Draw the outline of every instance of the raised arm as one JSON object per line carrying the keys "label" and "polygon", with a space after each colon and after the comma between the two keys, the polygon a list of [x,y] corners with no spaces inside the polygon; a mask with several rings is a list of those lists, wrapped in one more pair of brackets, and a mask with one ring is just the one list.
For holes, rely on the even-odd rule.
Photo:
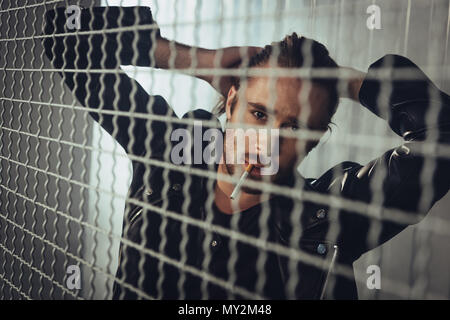
{"label": "raised arm", "polygon": [[[97,7],[81,9],[80,30],[70,29],[66,26],[67,19],[66,8],[61,7],[46,13],[46,25],[43,32],[47,35],[55,35],[44,40],[45,52],[55,68],[65,70],[60,72],[65,82],[75,95],[81,104],[99,111],[91,111],[90,115],[97,121],[129,152],[136,154],[142,153],[144,140],[149,133],[146,130],[146,119],[127,115],[114,115],[114,111],[121,111],[146,114],[150,113],[174,118],[174,113],[163,98],[159,96],[149,96],[142,87],[119,70],[120,65],[130,65],[176,69],[181,72],[193,66],[197,69],[207,69],[239,66],[242,49],[238,47],[224,48],[222,54],[218,55],[218,51],[191,47],[165,39],[161,35],[148,7]],[[163,148],[162,143],[165,130],[165,123],[161,121],[152,121],[152,131],[154,143],[150,149]],[[213,81],[212,75],[199,75],[198,77],[207,81],[225,96],[231,84],[231,77],[223,77],[218,81]],[[258,48],[248,47],[249,54],[255,53]],[[130,134],[129,127],[133,118],[134,124]],[[130,147],[130,141],[134,142]],[[135,26],[139,28],[129,28]]]}
{"label": "raised arm", "polygon": [[[81,104],[93,110],[89,112],[92,117],[122,145],[127,152],[139,155],[143,153],[146,149],[154,151],[164,149],[162,137],[166,129],[166,124],[162,121],[152,121],[150,126],[151,132],[147,131],[147,120],[138,114],[150,114],[172,117],[176,116],[161,96],[149,96],[139,84],[120,71],[120,65],[127,65],[135,61],[140,65],[147,65],[151,64],[152,33],[158,33],[157,29],[133,31],[120,31],[118,27],[127,27],[135,25],[151,25],[153,21],[149,8],[143,7],[136,8],[130,7],[125,8],[115,7],[97,7],[81,10],[81,28],[78,30],[66,28],[67,17],[64,6],[46,12],[46,23],[44,33],[53,37],[45,38],[44,45],[46,54],[55,68],[59,69],[67,86],[71,89]],[[148,134],[152,135],[150,147],[145,148],[144,143]],[[129,112],[121,115],[117,112]]]}
{"label": "raised arm", "polygon": [[156,68],[168,69],[172,68],[183,72],[183,69],[188,69],[194,66],[196,70],[208,69],[208,73],[202,74],[201,72],[193,75],[198,78],[206,81],[223,96],[226,97],[233,82],[233,76],[220,76],[215,79],[211,72],[215,69],[230,69],[239,67],[245,57],[249,58],[262,49],[258,47],[228,47],[215,50],[200,48],[194,48],[174,41],[170,41],[159,36],[157,42],[155,53]]}
{"label": "raised arm", "polygon": [[[399,209],[404,213],[396,218],[388,213],[383,213],[381,220],[358,213],[345,213],[340,216],[341,223],[340,244],[357,258],[360,254],[389,240],[410,224],[418,223],[434,204],[446,194],[450,187],[450,158],[422,152],[423,143],[450,144],[450,97],[438,89],[420,69],[407,58],[396,55],[387,55],[371,65],[365,79],[360,82],[356,76],[353,85],[354,91],[349,96],[358,96],[361,104],[378,116],[386,120],[393,131],[406,141],[403,145],[388,151],[380,157],[363,166],[359,165],[348,165],[344,174],[332,185],[338,188],[343,197],[379,205],[389,209]],[[368,239],[368,230],[379,223],[381,224],[380,234],[375,236],[376,239]],[[380,71],[386,71],[390,78],[380,78]],[[421,202],[422,198],[430,196],[428,200]],[[427,119],[429,113],[436,116]],[[330,170],[327,176],[333,176]],[[382,197],[374,196],[381,193]],[[405,78],[408,74],[411,79]]]}

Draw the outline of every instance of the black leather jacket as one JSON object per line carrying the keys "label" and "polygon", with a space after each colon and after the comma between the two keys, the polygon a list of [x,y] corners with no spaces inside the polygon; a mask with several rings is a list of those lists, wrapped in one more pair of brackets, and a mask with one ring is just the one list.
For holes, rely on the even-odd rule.
{"label": "black leather jacket", "polygon": [[[352,265],[363,253],[387,241],[411,224],[419,222],[435,202],[446,194],[450,185],[450,161],[444,157],[436,157],[434,171],[425,177],[426,187],[432,189],[432,198],[422,203],[421,173],[427,155],[420,152],[423,139],[445,143],[450,143],[450,97],[436,88],[414,63],[402,56],[388,54],[371,65],[359,95],[361,104],[387,121],[394,132],[405,139],[403,145],[387,151],[380,157],[365,165],[344,161],[316,179],[295,178],[300,182],[295,189],[292,181],[287,183],[291,196],[276,194],[270,202],[270,213],[267,225],[270,244],[263,250],[260,245],[239,237],[238,243],[268,253],[268,262],[264,270],[254,269],[256,273],[265,274],[271,284],[258,290],[255,283],[239,282],[239,269],[237,279],[228,289],[230,298],[254,297],[309,299],[329,298],[340,299],[357,299],[357,292]],[[90,39],[86,35],[72,36],[46,38],[44,42],[46,54],[56,68],[83,69],[78,72],[60,72],[65,82],[82,104],[99,110],[90,113],[124,148],[130,156],[134,171],[127,204],[117,280],[114,287],[114,298],[135,298],[139,295],[161,298],[202,298],[200,275],[211,285],[227,286],[214,276],[214,270],[200,271],[207,252],[212,255],[213,247],[203,246],[204,239],[217,244],[227,234],[201,226],[196,228],[198,222],[204,222],[208,208],[208,195],[213,193],[211,180],[200,173],[209,170],[206,165],[170,166],[170,145],[165,144],[173,129],[187,126],[183,123],[166,121],[166,117],[177,118],[162,96],[148,96],[138,83],[123,74],[86,72],[86,69],[112,69],[128,64],[151,66],[150,57],[152,30],[122,32],[120,38],[113,32],[92,35]],[[104,7],[82,11],[81,31],[139,24],[149,24],[153,22],[149,8],[110,8],[104,16]],[[64,7],[47,12],[45,34],[66,32]],[[414,71],[415,81],[389,79],[377,81],[379,67],[392,68],[391,76],[403,68]],[[194,110],[183,117],[204,121],[203,130],[218,122],[215,116],[205,110]],[[437,111],[436,121],[425,124],[426,111]],[[131,111],[137,116],[111,114],[110,110]],[[153,114],[151,121],[142,116]],[[251,251],[237,251],[238,256]],[[381,206],[388,210],[377,211]]]}

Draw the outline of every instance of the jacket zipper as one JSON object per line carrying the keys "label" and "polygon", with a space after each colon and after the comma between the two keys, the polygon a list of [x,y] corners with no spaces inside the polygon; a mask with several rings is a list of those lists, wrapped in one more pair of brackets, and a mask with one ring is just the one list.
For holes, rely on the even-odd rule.
{"label": "jacket zipper", "polygon": [[129,227],[130,225],[130,228],[133,223],[141,213],[143,209],[142,208],[136,212],[130,219],[129,222]]}
{"label": "jacket zipper", "polygon": [[334,250],[330,265],[325,279],[324,285],[321,292],[320,299],[321,300],[323,300],[325,295],[326,290],[330,276],[332,270],[334,266],[337,256],[338,250],[338,246],[336,245],[334,245]]}
{"label": "jacket zipper", "polygon": [[[149,202],[148,199],[141,199],[144,201],[150,204],[151,205],[156,205],[164,198],[160,195],[157,197],[153,197],[157,199],[151,199]],[[130,227],[140,214],[142,213],[143,209],[142,207],[141,209],[136,212],[129,220],[129,223]]]}

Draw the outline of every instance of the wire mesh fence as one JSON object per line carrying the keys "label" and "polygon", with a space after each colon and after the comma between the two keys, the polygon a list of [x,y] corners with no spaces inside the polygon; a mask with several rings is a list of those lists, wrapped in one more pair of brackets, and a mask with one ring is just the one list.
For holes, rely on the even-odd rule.
{"label": "wire mesh fence", "polygon": [[0,4],[0,72],[2,77],[0,120],[0,298],[5,299],[394,299],[448,299],[450,293],[449,226],[447,191],[450,185],[450,131],[449,62],[450,5],[448,1],[355,1],[351,0],[259,1],[195,0],[147,1],[7,1]]}

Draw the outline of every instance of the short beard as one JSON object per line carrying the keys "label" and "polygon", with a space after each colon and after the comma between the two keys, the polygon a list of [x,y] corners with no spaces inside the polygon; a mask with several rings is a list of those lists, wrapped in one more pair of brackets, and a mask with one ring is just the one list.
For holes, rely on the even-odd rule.
{"label": "short beard", "polygon": [[[292,183],[291,178],[293,178],[295,174],[295,170],[289,170],[280,171],[274,177],[269,180],[271,181],[265,181],[265,179],[257,180],[251,178],[251,176],[248,177],[251,181],[266,182],[276,185],[282,186],[284,185],[289,187]],[[263,189],[257,189],[247,186],[242,186],[241,189],[244,192],[255,195],[264,193]],[[235,171],[235,165],[225,163],[226,170],[229,175],[233,176]]]}

